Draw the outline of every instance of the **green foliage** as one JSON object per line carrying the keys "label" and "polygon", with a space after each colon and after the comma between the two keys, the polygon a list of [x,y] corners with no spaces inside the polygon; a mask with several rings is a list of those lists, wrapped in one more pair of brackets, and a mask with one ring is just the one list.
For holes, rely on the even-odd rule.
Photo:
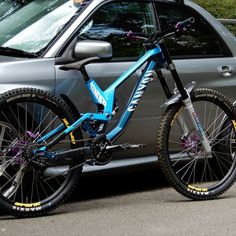
{"label": "green foliage", "polygon": [[[235,0],[192,0],[204,8],[217,18],[223,18],[236,19],[236,7]],[[236,35],[236,25],[228,25],[227,23],[226,27],[230,30]]]}

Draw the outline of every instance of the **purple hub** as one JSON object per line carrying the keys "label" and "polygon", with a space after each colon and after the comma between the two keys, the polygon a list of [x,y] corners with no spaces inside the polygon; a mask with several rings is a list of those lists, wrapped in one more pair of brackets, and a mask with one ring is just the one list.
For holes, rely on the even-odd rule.
{"label": "purple hub", "polygon": [[14,164],[19,164],[19,165],[24,163],[24,159],[22,154],[23,154],[26,149],[28,145],[32,144],[33,141],[39,136],[39,132],[38,131],[35,135],[34,133],[30,131],[26,131],[24,136],[19,139],[8,151],[8,155],[12,156],[14,159]]}
{"label": "purple hub", "polygon": [[198,147],[199,141],[199,137],[195,134],[190,135],[192,136],[185,136],[182,138],[181,139],[182,144],[181,142],[182,147],[186,148],[187,149],[191,149],[188,151],[191,151],[196,154],[199,152],[199,145]]}

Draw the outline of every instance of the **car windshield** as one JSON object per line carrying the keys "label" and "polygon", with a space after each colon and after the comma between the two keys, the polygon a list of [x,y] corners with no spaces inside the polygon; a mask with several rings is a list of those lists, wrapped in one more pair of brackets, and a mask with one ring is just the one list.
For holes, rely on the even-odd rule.
{"label": "car windshield", "polygon": [[39,52],[46,47],[49,43],[63,28],[72,18],[75,13],[81,10],[83,5],[82,0],[33,0],[6,0],[0,3],[0,9],[6,9],[1,11],[0,12],[0,49],[15,49],[23,52],[35,54]]}

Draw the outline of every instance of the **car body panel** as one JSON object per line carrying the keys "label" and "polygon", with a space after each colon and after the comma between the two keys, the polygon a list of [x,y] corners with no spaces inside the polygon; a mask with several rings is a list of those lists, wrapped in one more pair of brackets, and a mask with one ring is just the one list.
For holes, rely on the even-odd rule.
{"label": "car body panel", "polygon": [[[9,59],[13,57],[4,57],[5,61],[0,63],[0,93],[5,92],[11,89],[26,87],[32,87],[42,89],[54,93],[55,89],[55,72],[54,68],[55,64],[55,58],[49,59],[30,59],[26,60],[21,58],[18,59],[14,58],[11,60]],[[0,57],[0,61],[3,60],[3,57]]]}

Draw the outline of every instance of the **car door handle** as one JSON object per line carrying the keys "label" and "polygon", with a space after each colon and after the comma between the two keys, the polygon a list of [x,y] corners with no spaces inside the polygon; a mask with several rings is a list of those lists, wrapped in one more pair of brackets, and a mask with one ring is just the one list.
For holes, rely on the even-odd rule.
{"label": "car door handle", "polygon": [[220,75],[226,78],[231,77],[233,75],[234,69],[232,65],[224,65],[226,66],[222,66],[218,67],[218,71]]}

